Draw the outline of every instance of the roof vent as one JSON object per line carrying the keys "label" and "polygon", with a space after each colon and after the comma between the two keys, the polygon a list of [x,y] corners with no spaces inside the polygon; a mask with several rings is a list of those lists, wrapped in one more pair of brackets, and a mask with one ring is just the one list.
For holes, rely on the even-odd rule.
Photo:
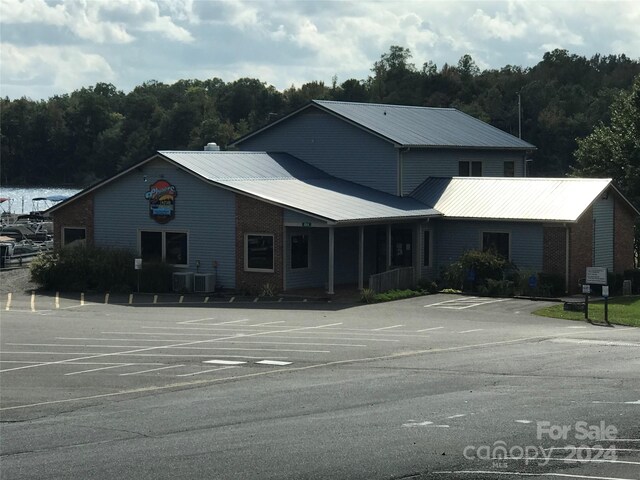
{"label": "roof vent", "polygon": [[208,144],[204,146],[204,151],[220,151],[220,147],[214,142],[209,142]]}

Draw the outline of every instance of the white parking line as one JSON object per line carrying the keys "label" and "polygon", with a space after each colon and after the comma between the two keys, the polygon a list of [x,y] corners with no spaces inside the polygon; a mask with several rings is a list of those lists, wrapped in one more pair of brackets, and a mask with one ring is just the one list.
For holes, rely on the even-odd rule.
{"label": "white parking line", "polygon": [[391,329],[405,326],[400,324],[398,325],[396,325],[384,327],[372,329],[374,331],[378,331]]}
{"label": "white parking line", "polygon": [[[243,351],[293,352],[304,353],[331,353],[331,351],[323,350],[284,349],[260,348],[228,347],[193,347],[189,346],[185,347],[162,346],[158,346],[154,348],[162,349],[195,350],[220,350]],[[143,345],[107,345],[85,344],[31,344],[7,343],[7,345],[18,346],[36,346],[59,347],[74,347],[97,348],[147,348]]]}
{"label": "white parking line", "polygon": [[[320,346],[332,346],[355,347],[366,347],[366,344],[327,343],[321,342],[284,342],[262,341],[252,341],[230,340],[219,343],[248,344],[259,344],[282,345],[297,345]],[[81,337],[80,337],[56,337],[56,340],[76,340],[80,341],[84,340],[99,341],[141,342],[176,342],[185,341],[182,339],[142,339],[138,338],[134,339],[114,338]],[[355,340],[363,340],[361,339],[352,339]]]}
{"label": "white parking line", "polygon": [[196,372],[187,374],[181,374],[175,376],[179,377],[184,377],[198,375],[227,369],[236,368],[235,366],[225,366],[223,367],[201,371]]}
{"label": "white parking line", "polygon": [[429,331],[437,330],[445,328],[441,326],[440,327],[436,327],[428,328],[420,330],[415,331],[418,333]]}
{"label": "white parking line", "polygon": [[208,360],[201,362],[204,363],[210,364],[231,365],[239,365],[248,363],[245,361],[235,361],[218,359],[214,359],[212,360]]}
{"label": "white parking line", "polygon": [[141,371],[122,374],[118,375],[121,376],[127,376],[136,375],[163,370],[182,367],[186,365],[169,365],[171,366],[167,366],[151,369]]}
{"label": "white parking line", "polygon": [[470,329],[472,330],[467,330],[458,332],[456,333],[462,334],[474,332],[481,331],[484,329]]}
{"label": "white parking line", "polygon": [[292,364],[292,362],[288,362],[271,360],[262,360],[254,363],[257,363],[255,364],[269,365],[280,366],[284,366]]}
{"label": "white parking line", "polygon": [[126,366],[134,365],[135,364],[125,363],[127,364],[122,364],[114,365],[98,368],[81,371],[79,371],[63,374],[66,376],[81,374],[110,369],[123,367]]}
{"label": "white parking line", "polygon": [[[314,336],[306,336],[274,335],[274,333],[280,333],[278,332],[260,332],[264,335],[269,335],[269,338],[307,339],[318,339],[354,341],[383,342],[398,342],[401,340],[384,338],[348,338],[340,336],[332,336],[318,337],[321,335],[328,335],[320,332],[309,332],[314,334]],[[211,335],[206,333],[167,333],[159,332],[155,333],[145,332],[102,332],[100,333],[114,335],[118,334],[127,335],[166,336],[172,335],[191,336],[201,337]],[[353,333],[353,335],[367,335],[364,333]],[[252,336],[256,334],[250,333],[252,334],[245,334],[245,336]],[[236,338],[243,338],[238,336],[239,337],[232,337],[232,340]],[[398,335],[392,333],[388,335]],[[422,336],[425,338],[430,338],[426,336]],[[56,337],[62,339],[64,337]],[[126,341],[124,338],[122,341]]]}
{"label": "white parking line", "polygon": [[[139,353],[117,352],[111,353],[98,353],[91,355],[85,358],[98,358],[108,356],[146,357],[173,357],[178,358],[182,357],[189,358],[201,358],[208,354],[183,354]],[[41,355],[86,355],[88,352],[43,352],[31,351],[27,352],[23,351],[2,351],[0,354],[18,354]],[[33,366],[43,366],[74,363],[76,359],[63,360],[48,362],[38,362],[33,364]],[[264,357],[241,355],[232,355],[224,354],[223,356],[230,358],[249,358],[251,359]],[[10,369],[0,370],[0,373],[17,370],[21,370],[25,368],[30,368],[30,366],[18,367]],[[285,355],[271,358],[276,358],[287,359]],[[325,351],[319,351],[319,353],[325,353]],[[263,348],[259,351],[265,351]],[[266,350],[270,352],[275,350]],[[78,359],[84,359],[84,357]],[[141,349],[148,350],[150,349]]]}

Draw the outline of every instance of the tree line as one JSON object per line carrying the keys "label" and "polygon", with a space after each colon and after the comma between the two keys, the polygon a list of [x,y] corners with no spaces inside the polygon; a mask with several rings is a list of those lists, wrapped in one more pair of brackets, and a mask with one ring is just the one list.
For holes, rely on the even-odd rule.
{"label": "tree line", "polygon": [[218,78],[182,80],[169,84],[151,80],[125,94],[110,83],[101,83],[39,101],[28,99],[0,99],[0,144],[2,161],[1,184],[6,185],[56,185],[83,187],[148,157],[158,150],[201,150],[206,143],[214,141],[224,148],[233,140],[291,112],[313,99],[384,103],[456,108],[512,134],[521,137],[539,148],[533,153],[532,174],[539,176],[562,176],[575,172],[596,173],[587,153],[574,158],[579,140],[607,127],[615,117],[615,105],[624,104],[636,77],[640,74],[640,62],[623,55],[583,57],[559,49],[546,53],[538,64],[529,68],[507,65],[499,69],[480,70],[470,55],[465,55],[454,65],[445,64],[440,67],[429,61],[416,67],[410,49],[393,45],[372,67],[370,76],[365,79],[348,79],[340,84],[335,76],[330,85],[316,80],[280,91],[258,79],[246,78],[227,83]]}

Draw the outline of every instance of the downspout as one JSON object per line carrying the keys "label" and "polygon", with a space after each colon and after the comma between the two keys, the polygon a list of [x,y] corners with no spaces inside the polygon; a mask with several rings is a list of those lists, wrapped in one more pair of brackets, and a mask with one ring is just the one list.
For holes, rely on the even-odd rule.
{"label": "downspout", "polygon": [[403,197],[403,153],[409,151],[411,147],[401,147],[396,151],[398,152],[397,157],[397,196]]}
{"label": "downspout", "polygon": [[569,284],[570,262],[570,229],[568,225],[569,224],[565,224],[565,293],[568,294],[569,292]]}

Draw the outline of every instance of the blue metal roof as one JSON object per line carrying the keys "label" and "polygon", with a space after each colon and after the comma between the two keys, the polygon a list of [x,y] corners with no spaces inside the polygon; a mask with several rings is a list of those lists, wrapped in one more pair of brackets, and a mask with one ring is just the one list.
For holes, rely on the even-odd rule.
{"label": "blue metal roof", "polygon": [[402,198],[330,176],[326,173],[290,155],[282,153],[212,151],[186,152],[160,151],[160,155],[208,181],[251,196],[336,223],[352,223],[440,216],[439,212],[412,198]]}
{"label": "blue metal roof", "polygon": [[395,143],[402,147],[455,148],[505,149],[516,150],[534,150],[535,146],[471,116],[453,108],[441,108],[377,104],[315,100],[311,103],[322,108]]}

